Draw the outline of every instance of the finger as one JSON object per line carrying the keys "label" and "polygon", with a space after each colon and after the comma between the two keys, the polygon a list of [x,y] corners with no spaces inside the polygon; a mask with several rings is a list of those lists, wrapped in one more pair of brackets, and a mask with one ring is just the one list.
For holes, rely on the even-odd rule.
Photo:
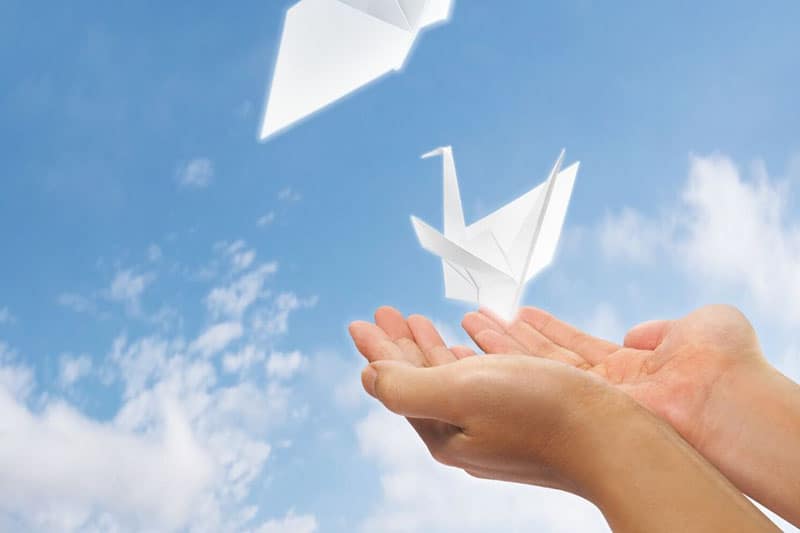
{"label": "finger", "polygon": [[485,330],[492,330],[502,334],[505,333],[505,327],[497,323],[489,316],[481,312],[468,312],[462,321],[462,326],[470,335]]}
{"label": "finger", "polygon": [[524,308],[520,311],[519,319],[530,325],[553,342],[575,353],[593,365],[597,364],[610,354],[620,349],[620,345],[594,337],[586,333],[542,310],[534,308]]}
{"label": "finger", "polygon": [[496,330],[499,326],[504,328],[504,334],[507,339],[505,346],[495,334],[481,334],[481,340],[492,353],[518,353],[537,356],[559,361],[577,367],[583,367],[589,365],[584,359],[573,352],[557,345],[547,338],[524,321],[518,318],[509,324],[504,323],[487,309],[481,309],[480,315],[485,324],[490,322]]}
{"label": "finger", "polygon": [[430,366],[436,366],[453,362],[458,359],[447,347],[432,322],[423,316],[417,315],[413,315],[408,318],[407,323],[413,334],[414,339],[421,350]]}
{"label": "finger", "polygon": [[627,333],[624,340],[624,346],[627,347],[642,350],[654,350],[660,345],[667,334],[672,324],[672,321],[666,320],[657,320],[643,323],[636,326]]}
{"label": "finger", "polygon": [[524,346],[520,345],[517,341],[507,334],[504,328],[492,320],[489,316],[485,315],[481,312],[473,312],[466,314],[462,322],[462,327],[481,349],[488,353],[503,353],[526,354]]}
{"label": "finger", "polygon": [[[375,314],[375,322],[386,334],[403,351],[406,360],[417,366],[426,366],[426,359],[414,340],[413,335],[403,315],[398,310],[388,306],[384,306],[378,309]],[[409,422],[431,452],[443,449],[454,434],[460,431],[457,427],[439,421],[419,418],[408,418]],[[457,347],[464,350],[469,351],[467,347]]]}
{"label": "finger", "polygon": [[362,373],[362,382],[367,392],[379,400],[394,413],[408,417],[437,420],[460,427],[460,405],[461,390],[450,369],[453,365],[443,365],[438,367],[424,368],[415,367],[407,363],[392,361],[380,361],[367,366]]}
{"label": "finger", "polygon": [[479,309],[479,313],[490,321],[495,324],[498,331],[505,331],[508,326],[508,321],[505,320],[488,308],[486,307],[482,307]]}
{"label": "finger", "polygon": [[528,324],[521,320],[515,320],[509,327],[509,335],[525,348],[525,353],[535,356],[563,362],[572,366],[581,367],[589,366],[588,362],[577,354],[563,347],[558,345]]}
{"label": "finger", "polygon": [[450,350],[456,357],[458,359],[462,359],[476,355],[474,351],[470,347],[462,346],[458,346],[451,346]]}
{"label": "finger", "polygon": [[363,355],[371,362],[383,360],[405,360],[404,354],[400,348],[390,339],[382,329],[375,325],[367,322],[358,321],[350,324],[349,331],[359,352]]}
{"label": "finger", "polygon": [[375,314],[375,322],[377,326],[383,330],[386,334],[402,351],[406,360],[417,366],[428,366],[426,359],[422,351],[416,343],[413,335],[403,315],[397,310],[393,308],[384,306],[378,309]]}
{"label": "finger", "polygon": [[507,334],[501,334],[492,329],[487,329],[477,333],[473,337],[476,343],[486,354],[491,354],[531,355],[518,342]]}
{"label": "finger", "polygon": [[[487,309],[481,309],[481,315],[487,320],[491,321],[498,327],[504,328],[505,335],[514,341],[516,348],[506,353],[519,353],[557,360],[575,366],[582,366],[586,361],[573,353],[555,344],[522,320],[517,319],[507,324]],[[495,351],[503,346],[495,346]],[[490,341],[493,336],[487,336]],[[505,353],[496,351],[493,353]]]}
{"label": "finger", "polygon": [[388,306],[381,306],[375,313],[375,324],[379,327],[393,340],[401,338],[412,338],[411,332],[402,313],[396,309]]}

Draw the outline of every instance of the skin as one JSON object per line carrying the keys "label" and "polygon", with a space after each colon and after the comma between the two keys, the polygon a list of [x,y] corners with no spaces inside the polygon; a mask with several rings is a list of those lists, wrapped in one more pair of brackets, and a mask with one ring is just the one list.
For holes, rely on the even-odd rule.
{"label": "skin", "polygon": [[574,492],[598,505],[614,531],[777,531],[771,523],[734,487],[668,426],[599,376],[562,362],[524,355],[496,355],[476,358],[466,347],[447,348],[430,321],[415,315],[406,320],[394,309],[382,308],[376,315],[376,323],[356,322],[349,329],[358,349],[371,362],[361,375],[365,389],[393,412],[408,417],[436,460],[479,477],[544,486]]}
{"label": "skin", "polygon": [[622,345],[593,337],[541,310],[525,307],[513,322],[506,324],[486,311],[467,314],[462,325],[479,346],[489,353],[509,353],[533,355],[567,364],[604,380],[668,423],[687,441],[742,491],[794,524],[800,525],[800,387],[774,369],[764,357],[754,330],[743,314],[733,307],[716,305],[701,308],[680,319],[648,322],[635,327],[627,334]]}

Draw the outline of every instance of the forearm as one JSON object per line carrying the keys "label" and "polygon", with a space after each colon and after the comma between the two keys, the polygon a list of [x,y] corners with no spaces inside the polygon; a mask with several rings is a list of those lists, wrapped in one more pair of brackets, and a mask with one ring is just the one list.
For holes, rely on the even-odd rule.
{"label": "forearm", "polygon": [[723,476],[668,426],[640,409],[632,409],[632,413],[619,423],[610,423],[602,434],[598,434],[594,442],[595,456],[585,469],[584,496],[598,506],[615,532],[693,532],[722,531],[732,532],[777,531],[776,527]]}
{"label": "forearm", "polygon": [[800,387],[765,363],[725,377],[725,382],[718,386],[709,409],[710,416],[707,422],[707,437],[697,446],[739,489],[796,525],[800,526]]}

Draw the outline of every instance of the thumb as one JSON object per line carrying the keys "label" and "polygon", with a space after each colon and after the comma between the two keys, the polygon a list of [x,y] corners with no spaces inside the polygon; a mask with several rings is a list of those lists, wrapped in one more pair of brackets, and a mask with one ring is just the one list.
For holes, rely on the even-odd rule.
{"label": "thumb", "polygon": [[390,411],[403,416],[415,418],[434,419],[457,425],[459,396],[450,368],[458,365],[445,365],[437,367],[416,367],[408,363],[399,361],[378,361],[367,366],[362,373],[362,382],[366,390],[385,405]]}
{"label": "thumb", "polygon": [[656,320],[646,322],[633,327],[626,335],[624,341],[624,346],[630,348],[641,350],[653,350],[659,346],[666,336],[674,321],[668,320]]}

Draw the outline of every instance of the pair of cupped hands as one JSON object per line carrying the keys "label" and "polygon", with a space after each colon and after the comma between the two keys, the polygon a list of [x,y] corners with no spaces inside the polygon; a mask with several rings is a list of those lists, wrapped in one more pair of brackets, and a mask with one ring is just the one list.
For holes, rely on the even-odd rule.
{"label": "pair of cupped hands", "polygon": [[[487,355],[478,355],[464,346],[447,346],[431,321],[419,315],[405,317],[392,307],[379,308],[373,322],[354,322],[349,329],[357,348],[370,362],[361,375],[365,390],[392,411],[407,418],[438,462],[464,470],[473,476],[557,488],[583,496],[598,505],[614,529],[635,530],[672,527],[684,520],[702,528],[729,527],[733,530],[771,529],[771,525],[741,494],[748,494],[792,522],[800,522],[800,449],[800,388],[771,367],[763,356],[753,327],[737,309],[726,306],[706,306],[678,320],[646,321],[628,332],[622,345],[592,336],[541,310],[526,307],[509,323],[484,310],[466,314],[461,326]],[[730,522],[720,522],[708,515],[717,511],[728,514]],[[653,515],[642,518],[642,505]]]}

